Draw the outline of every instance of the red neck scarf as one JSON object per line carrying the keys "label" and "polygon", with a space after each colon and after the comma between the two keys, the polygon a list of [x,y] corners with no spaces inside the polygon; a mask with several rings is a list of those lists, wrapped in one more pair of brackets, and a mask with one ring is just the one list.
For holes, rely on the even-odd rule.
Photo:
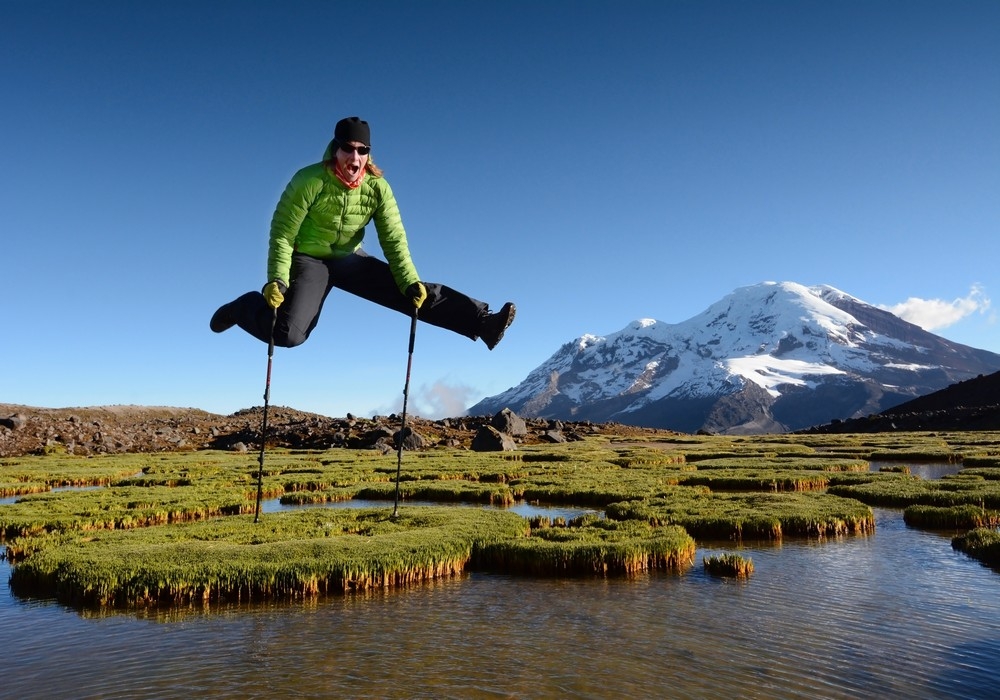
{"label": "red neck scarf", "polygon": [[362,184],[366,172],[365,168],[362,168],[361,175],[353,182],[348,181],[338,162],[335,158],[333,164],[333,171],[336,176],[344,185],[350,189],[356,189]]}

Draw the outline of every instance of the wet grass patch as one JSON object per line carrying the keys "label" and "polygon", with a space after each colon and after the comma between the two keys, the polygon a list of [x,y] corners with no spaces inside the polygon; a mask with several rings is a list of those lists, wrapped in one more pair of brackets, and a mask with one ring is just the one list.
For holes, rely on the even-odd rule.
{"label": "wet grass patch", "polygon": [[903,508],[914,505],[945,507],[972,505],[987,509],[1000,510],[1000,480],[988,480],[977,474],[960,472],[959,474],[947,476],[939,480],[923,480],[913,476],[886,474],[887,478],[863,483],[831,486],[828,493],[859,500],[870,505]]}
{"label": "wet grass patch", "polygon": [[9,498],[28,494],[45,492],[50,491],[52,487],[48,484],[42,482],[28,481],[14,481],[12,482],[0,482],[0,498]]}
{"label": "wet grass patch", "polygon": [[698,470],[768,469],[775,470],[784,469],[806,471],[844,472],[867,472],[870,464],[863,459],[824,456],[811,454],[807,456],[746,456],[698,460],[695,464]]}
{"label": "wet grass patch", "polygon": [[827,537],[875,532],[874,515],[869,507],[852,499],[807,493],[763,494],[724,494],[690,491],[681,487],[670,497],[658,497],[612,504],[606,508],[607,517],[620,520],[637,519],[656,525],[676,524],[683,527],[694,536],[709,539],[747,539],[778,540],[786,536]]}
{"label": "wet grass patch", "polygon": [[401,510],[398,518],[391,518],[391,509],[308,510],[274,514],[256,524],[246,516],[191,524],[126,531],[107,531],[41,550],[14,568],[10,587],[19,595],[50,596],[73,606],[133,606],[269,599],[289,599],[372,588],[393,588],[425,580],[462,574],[476,550],[502,540],[527,536],[527,522],[517,515],[481,509],[415,507]]}
{"label": "wet grass patch", "polygon": [[945,530],[967,530],[984,527],[993,528],[1000,526],[1000,511],[986,509],[973,505],[963,505],[944,507],[921,505],[914,505],[903,509],[904,521],[907,525],[924,529]]}
{"label": "wet grass patch", "polygon": [[50,532],[87,531],[106,529],[126,529],[203,519],[211,517],[252,512],[254,503],[243,489],[230,487],[224,490],[206,487],[144,487],[128,486],[86,491],[49,492],[24,496],[13,504],[0,507],[0,539],[7,540]]}
{"label": "wet grass patch", "polygon": [[51,597],[77,607],[107,606],[122,607],[299,598],[378,588],[395,588],[475,570],[543,576],[628,575],[650,570],[682,571],[693,563],[695,542],[680,526],[658,527],[639,522],[610,522],[595,517],[578,519],[570,526],[553,526],[550,521],[531,529],[527,520],[515,514],[489,509],[417,506],[401,509],[398,517],[391,517],[392,509],[305,510],[271,515],[255,524],[247,516],[141,530],[107,531],[56,541],[28,557],[14,569],[10,584],[17,595]]}
{"label": "wet grass patch", "polygon": [[20,483],[44,484],[48,489],[62,487],[107,486],[141,472],[148,463],[148,456],[126,455],[83,457],[62,454],[49,456],[31,455],[22,457],[0,459],[0,489]]}
{"label": "wet grass patch", "polygon": [[775,492],[798,491],[810,491],[826,489],[830,483],[830,476],[821,472],[763,469],[739,469],[707,470],[703,471],[699,469],[697,473],[685,475],[675,483],[693,486],[702,485],[714,490],[737,491],[764,491]]}
{"label": "wet grass patch", "polygon": [[810,455],[805,457],[765,457],[714,458],[694,462],[695,470],[678,475],[676,483],[683,485],[704,485],[714,490],[737,491],[767,491],[774,492],[823,490],[832,484],[867,482],[873,478],[867,461],[850,458],[825,457]]}
{"label": "wet grass patch", "polygon": [[533,529],[530,537],[497,542],[484,548],[477,564],[487,569],[506,573],[538,576],[631,575],[652,570],[681,572],[693,564],[696,550],[695,540],[682,528],[675,526],[657,526],[635,521],[616,522],[591,517],[580,519],[575,527],[544,527]]}
{"label": "wet grass patch", "polygon": [[754,568],[752,558],[745,558],[739,555],[730,553],[731,554],[713,555],[703,558],[703,565],[706,571],[713,576],[746,579],[752,575]]}
{"label": "wet grass patch", "polygon": [[890,466],[882,466],[879,468],[879,472],[892,473],[897,473],[907,475],[911,475],[911,470],[909,466],[903,465],[892,465]]}
{"label": "wet grass patch", "polygon": [[953,548],[964,553],[1000,572],[1000,533],[996,529],[978,528],[967,533],[954,537],[952,541]]}

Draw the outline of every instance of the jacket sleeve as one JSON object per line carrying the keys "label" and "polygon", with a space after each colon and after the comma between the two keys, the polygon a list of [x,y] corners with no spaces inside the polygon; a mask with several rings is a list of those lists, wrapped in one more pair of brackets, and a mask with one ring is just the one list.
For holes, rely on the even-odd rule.
{"label": "jacket sleeve", "polygon": [[381,247],[398,288],[403,293],[412,284],[420,280],[419,276],[411,259],[406,235],[396,201],[389,185],[384,179],[378,179],[379,200],[373,218]]}
{"label": "jacket sleeve", "polygon": [[307,168],[296,173],[286,187],[278,202],[271,221],[267,270],[267,281],[280,280],[287,286],[290,282],[291,257],[295,247],[296,238],[310,208],[322,188],[322,181]]}

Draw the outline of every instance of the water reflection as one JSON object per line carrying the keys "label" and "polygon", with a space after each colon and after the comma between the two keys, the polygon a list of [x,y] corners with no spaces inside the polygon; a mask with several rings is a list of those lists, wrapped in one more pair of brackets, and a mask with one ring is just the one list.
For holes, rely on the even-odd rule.
{"label": "water reflection", "polygon": [[[587,514],[592,514],[602,518],[605,511],[586,507],[552,506],[522,501],[510,506],[487,506],[477,503],[466,502],[454,503],[443,503],[434,501],[406,500],[399,503],[400,508],[450,505],[461,507],[495,507],[528,518],[540,516],[552,519],[562,518],[568,521],[573,518]],[[269,513],[315,507],[336,508],[393,508],[393,501],[358,499],[320,504],[290,505],[281,503],[279,498],[266,499],[261,502],[261,513]]]}
{"label": "water reflection", "polygon": [[955,464],[939,462],[927,463],[876,461],[871,461],[869,464],[869,471],[878,472],[884,468],[907,467],[911,475],[927,480],[941,479],[945,476],[958,473],[962,469],[962,464]]}

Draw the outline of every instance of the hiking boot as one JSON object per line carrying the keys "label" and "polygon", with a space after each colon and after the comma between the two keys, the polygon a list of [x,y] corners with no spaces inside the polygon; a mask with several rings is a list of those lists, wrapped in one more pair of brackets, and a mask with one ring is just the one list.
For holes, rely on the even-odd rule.
{"label": "hiking boot", "polygon": [[489,349],[493,350],[502,339],[506,330],[512,323],[515,317],[516,311],[515,305],[508,301],[498,312],[484,316],[481,321],[479,334]]}
{"label": "hiking boot", "polygon": [[232,312],[232,301],[219,307],[213,315],[210,321],[210,329],[216,333],[222,333],[235,325],[236,320]]}

